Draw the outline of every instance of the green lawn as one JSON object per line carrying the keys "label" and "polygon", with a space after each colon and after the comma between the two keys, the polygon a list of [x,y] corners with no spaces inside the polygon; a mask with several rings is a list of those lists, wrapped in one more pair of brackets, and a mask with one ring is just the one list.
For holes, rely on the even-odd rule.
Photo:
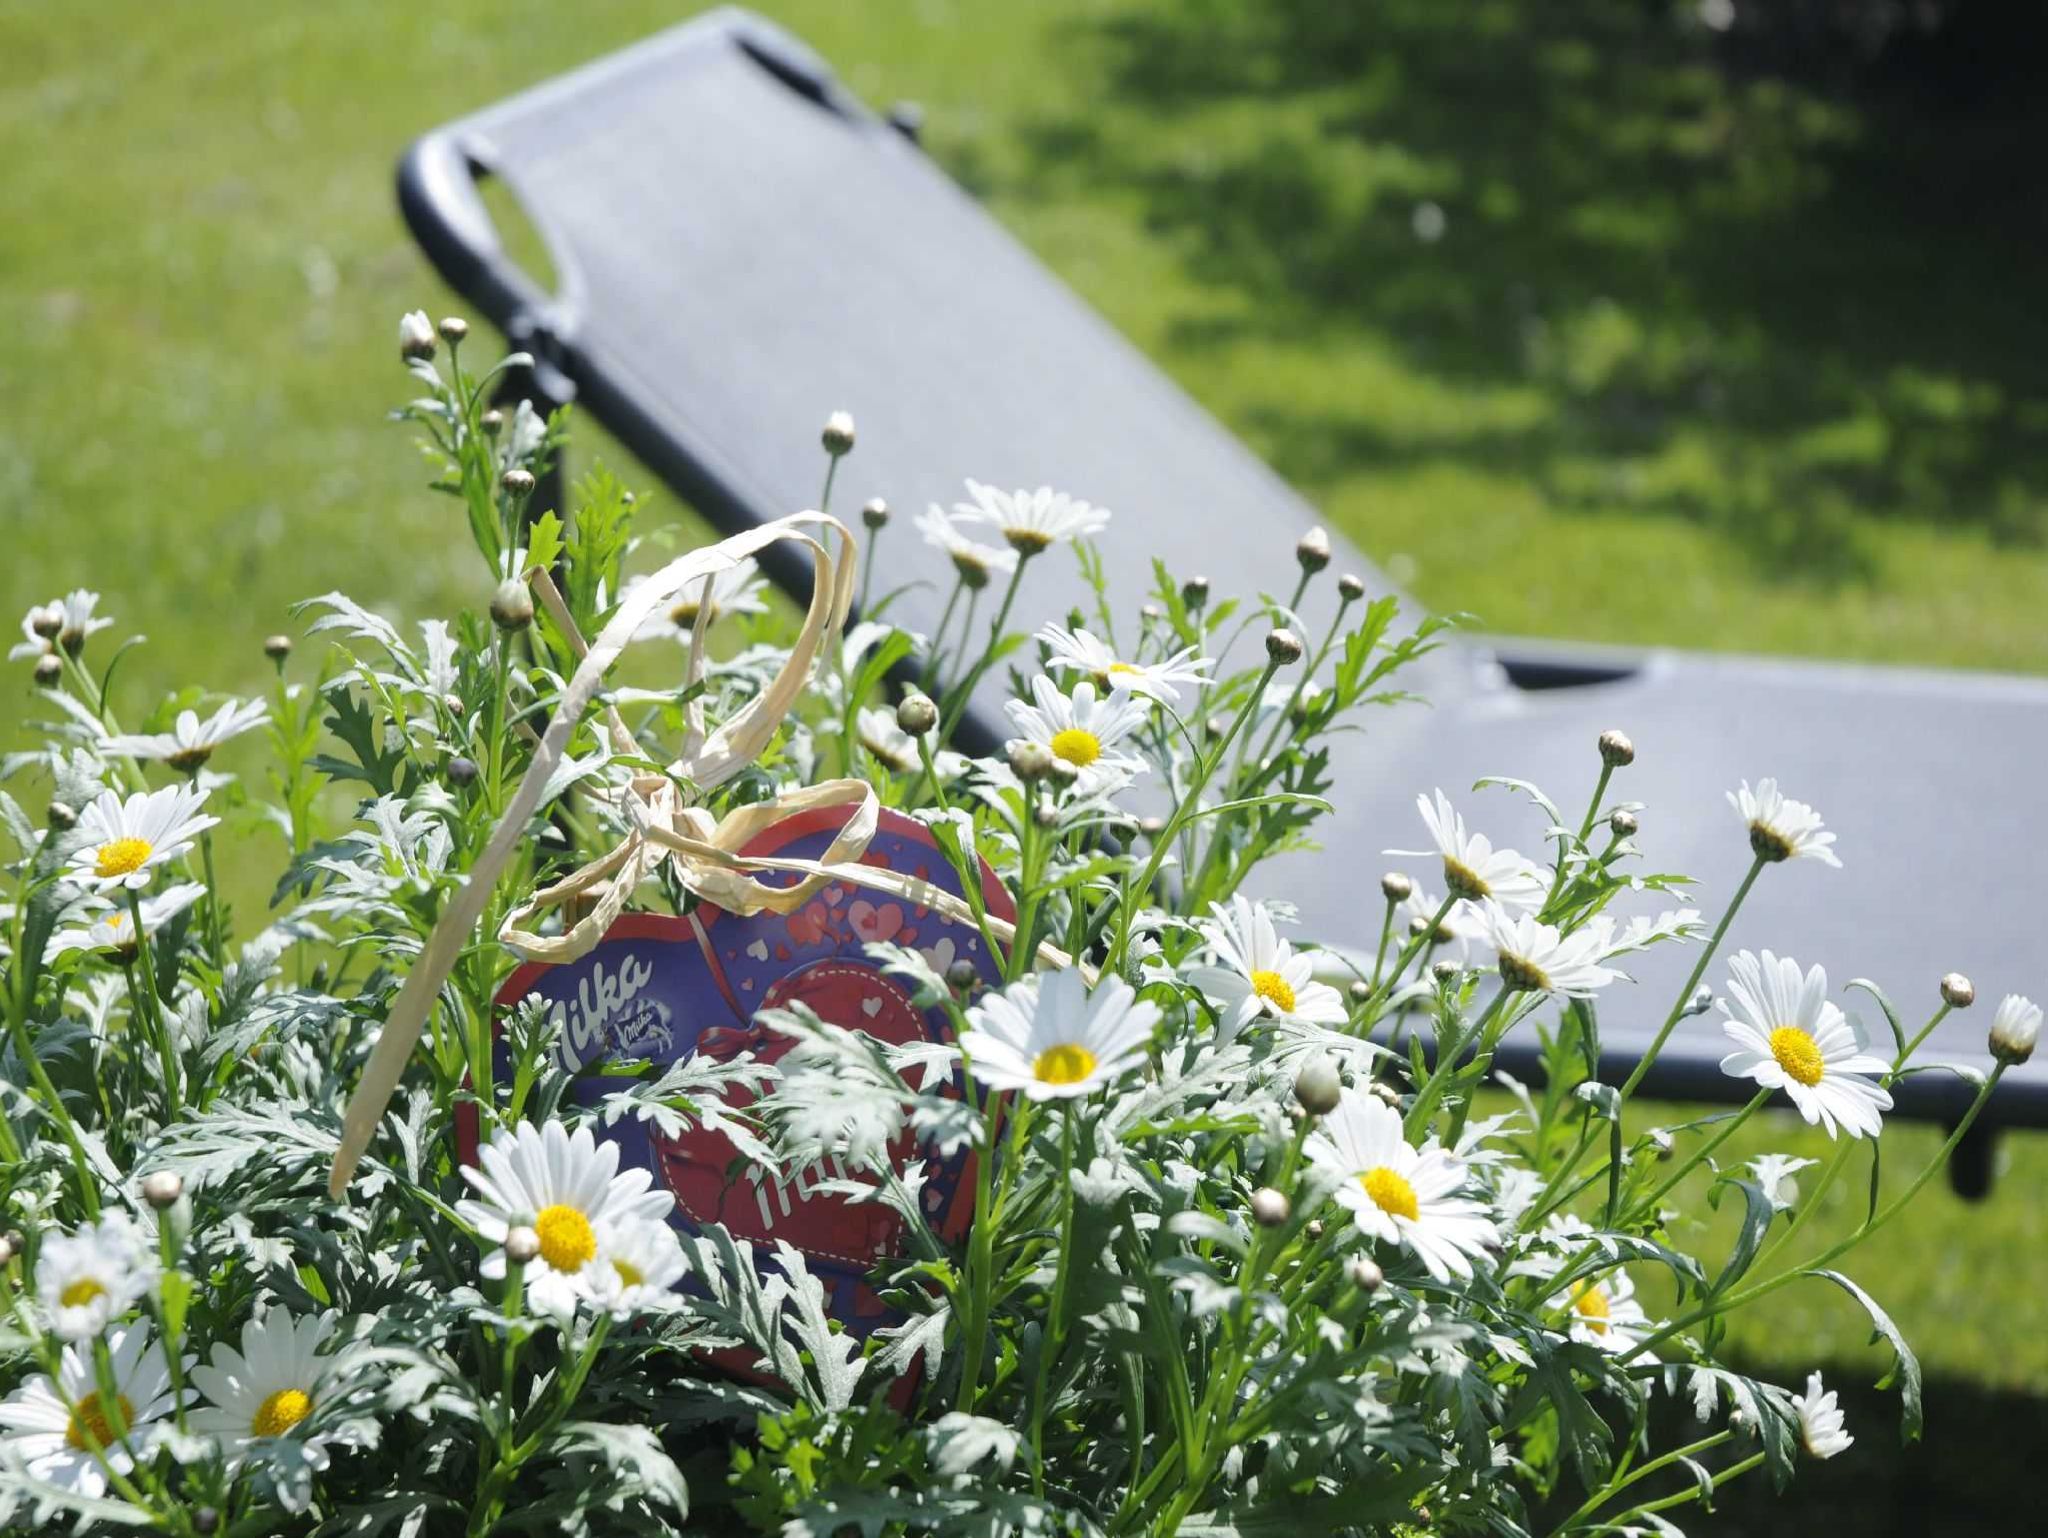
{"label": "green lawn", "polygon": [[[1503,632],[2048,671],[2048,394],[2048,309],[2034,302],[2043,214],[1998,179],[2039,150],[2038,107],[1949,113],[1935,135],[1920,105],[1887,95],[1850,105],[1709,64],[1702,45],[1620,0],[1552,8],[1489,4],[1077,0],[791,3],[761,5],[824,52],[867,100],[924,102],[931,151],[1086,295],[1432,605],[1473,610]],[[125,668],[132,713],[173,683],[251,689],[290,600],[336,586],[407,617],[486,600],[467,540],[383,410],[406,392],[392,343],[402,309],[453,309],[396,219],[389,169],[410,135],[686,15],[691,4],[356,0],[345,5],[0,2],[0,531],[0,613],[82,583],[154,644]],[[1922,1348],[1962,1426],[2012,1424],[1990,1394],[2048,1391],[2047,1140],[2007,1139],[2008,1169],[1987,1204],[1929,1199],[1860,1268]],[[1876,1373],[1846,1305],[1820,1292],[1791,1294],[1742,1344],[1788,1373],[1819,1357]],[[19,672],[0,685],[0,744],[13,745],[29,698]],[[2048,978],[1979,979],[2039,993]]]}

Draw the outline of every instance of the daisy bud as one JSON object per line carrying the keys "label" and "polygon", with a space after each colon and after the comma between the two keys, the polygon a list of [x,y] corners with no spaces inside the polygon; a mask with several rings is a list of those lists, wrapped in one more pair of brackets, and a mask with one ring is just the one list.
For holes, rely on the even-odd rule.
{"label": "daisy bud", "polygon": [[1164,612],[1158,605],[1151,603],[1144,603],[1140,609],[1140,619],[1146,623],[1155,623],[1164,618]]}
{"label": "daisy bud", "polygon": [[1625,767],[1634,762],[1635,752],[1631,739],[1620,730],[1612,729],[1602,732],[1597,743],[1603,763],[1612,768]]}
{"label": "daisy bud", "polygon": [[54,653],[46,653],[37,659],[33,671],[33,681],[40,688],[54,688],[60,680],[62,673],[62,663]]}
{"label": "daisy bud", "polygon": [[1042,780],[1052,773],[1055,760],[1049,749],[1041,743],[1025,740],[1014,744],[1009,751],[1008,760],[1012,772],[1024,783],[1031,784]]}
{"label": "daisy bud", "polygon": [[896,718],[899,728],[913,737],[921,737],[935,728],[939,718],[935,703],[920,691],[906,697],[897,707]]}
{"label": "daisy bud", "polygon": [[1342,599],[1347,603],[1357,601],[1364,596],[1366,589],[1363,579],[1354,573],[1344,573],[1338,580],[1338,588]]}
{"label": "daisy bud", "polygon": [[1418,937],[1427,933],[1430,927],[1430,920],[1424,915],[1415,915],[1410,919],[1408,927],[1411,937]]}
{"label": "daisy bud", "polygon": [[1399,1109],[1401,1101],[1400,1093],[1390,1084],[1384,1081],[1376,1081],[1371,1084],[1369,1093],[1391,1108]]}
{"label": "daisy bud", "polygon": [[206,1506],[195,1509],[192,1520],[195,1532],[205,1538],[217,1531],[220,1523],[220,1513],[216,1507]]}
{"label": "daisy bud", "polygon": [[1148,838],[1156,839],[1165,831],[1166,821],[1163,817],[1149,815],[1140,819],[1137,825],[1138,831]]}
{"label": "daisy bud", "polygon": [[1446,960],[1439,960],[1433,964],[1431,969],[1434,980],[1440,985],[1448,984],[1457,978],[1461,970],[1456,963]]}
{"label": "daisy bud", "polygon": [[0,1237],[0,1271],[11,1263],[15,1253],[12,1244],[4,1237]]}
{"label": "daisy bud", "polygon": [[540,1252],[540,1237],[533,1227],[522,1225],[508,1229],[503,1248],[508,1264],[525,1266],[537,1258]]}
{"label": "daisy bud", "polygon": [[1330,540],[1325,530],[1318,524],[1301,537],[1296,546],[1296,558],[1303,571],[1309,574],[1318,573],[1329,565],[1332,554]]}
{"label": "daisy bud", "polygon": [[1287,1196],[1273,1187],[1263,1187],[1254,1193],[1251,1202],[1251,1210],[1255,1221],[1262,1227],[1275,1228],[1285,1225],[1291,1214],[1291,1205]]}
{"label": "daisy bud", "polygon": [[879,531],[888,524],[890,513],[886,500],[876,496],[864,504],[861,515],[864,526],[871,531]]}
{"label": "daisy bud", "polygon": [[1347,1274],[1353,1285],[1360,1291],[1368,1295],[1377,1292],[1384,1284],[1385,1279],[1383,1269],[1367,1255],[1355,1255],[1347,1264]]}
{"label": "daisy bud", "polygon": [[1298,1072],[1293,1089],[1294,1098],[1303,1109],[1313,1115],[1328,1115],[1336,1109],[1342,1094],[1342,1079],[1336,1063],[1325,1053],[1318,1052],[1306,1061]]}
{"label": "daisy bud", "polygon": [[500,478],[500,485],[506,493],[515,497],[523,497],[529,495],[534,489],[536,481],[531,472],[519,467],[514,467],[505,471]]}
{"label": "daisy bud", "polygon": [[48,808],[48,821],[51,827],[59,831],[68,831],[76,826],[78,819],[77,812],[69,805],[60,801],[52,801]]}
{"label": "daisy bud", "polygon": [[263,643],[263,650],[266,656],[274,662],[280,663],[288,657],[294,645],[290,636],[278,632],[266,637]]}
{"label": "daisy bud", "polygon": [[951,963],[946,970],[945,979],[948,985],[954,992],[965,995],[975,989],[980,982],[980,975],[973,963],[962,958]]}
{"label": "daisy bud", "polygon": [[156,1170],[144,1177],[140,1183],[141,1194],[155,1210],[162,1211],[176,1204],[183,1194],[184,1186],[182,1178],[175,1170]]}
{"label": "daisy bud", "polygon": [[1636,816],[1627,810],[1617,809],[1608,819],[1611,832],[1618,838],[1626,838],[1634,835],[1639,830],[1639,822]]}
{"label": "daisy bud", "polygon": [[2023,996],[2007,995],[1996,1010],[1989,1036],[1989,1048],[1994,1058],[2007,1066],[2016,1066],[2027,1062],[2033,1054],[2043,1017],[2042,1009]]}
{"label": "daisy bud", "polygon": [[1646,1136],[1654,1157],[1660,1162],[1669,1162],[1674,1156],[1675,1146],[1673,1136],[1669,1130],[1662,1128],[1652,1128]]}
{"label": "daisy bud", "polygon": [[497,589],[490,603],[489,610],[492,620],[502,631],[515,632],[525,629],[532,621],[534,614],[533,600],[526,584],[516,578],[507,578]]}
{"label": "daisy bud", "polygon": [[459,788],[467,787],[477,779],[479,772],[479,767],[475,761],[467,757],[458,756],[449,761],[446,772],[449,782]]}
{"label": "daisy bud", "polygon": [[1304,1227],[1304,1234],[1312,1241],[1321,1239],[1325,1231],[1325,1225],[1320,1219],[1309,1221]]}
{"label": "daisy bud", "polygon": [[413,311],[404,315],[399,324],[398,333],[400,354],[403,359],[432,359],[437,349],[437,336],[424,311]]}
{"label": "daisy bud", "polygon": [[1269,659],[1280,665],[1291,664],[1300,660],[1304,651],[1302,641],[1290,630],[1280,626],[1268,633],[1265,643]]}
{"label": "daisy bud", "polygon": [[501,410],[494,408],[485,411],[480,419],[481,428],[489,436],[495,438],[502,430],[504,418]]}
{"label": "daisy bud", "polygon": [[51,604],[31,610],[31,627],[36,635],[45,640],[55,639],[62,630],[64,617],[61,605]]}
{"label": "daisy bud", "polygon": [[1360,978],[1349,984],[1347,991],[1348,996],[1352,1003],[1361,1005],[1367,1002],[1371,997],[1373,990],[1370,984]]}
{"label": "daisy bud", "polygon": [[1041,829],[1051,829],[1058,826],[1060,814],[1056,808],[1049,804],[1040,804],[1034,811],[1034,821]]}
{"label": "daisy bud", "polygon": [[1974,985],[1968,977],[1958,972],[1952,972],[1942,978],[1939,987],[1940,996],[1944,1004],[1954,1009],[1966,1009],[1974,1003],[1975,995]]}
{"label": "daisy bud", "polygon": [[449,316],[442,319],[438,325],[439,335],[452,346],[460,344],[468,334],[468,323],[460,316]]}
{"label": "daisy bud", "polygon": [[1184,603],[1190,610],[1199,610],[1205,606],[1209,597],[1210,585],[1209,579],[1204,576],[1197,575],[1189,578],[1182,584],[1181,595]]}
{"label": "daisy bud", "polygon": [[1407,900],[1412,894],[1414,889],[1412,879],[1404,873],[1396,871],[1384,873],[1380,883],[1384,895],[1391,904]]}
{"label": "daisy bud", "polygon": [[1219,714],[1205,718],[1204,729],[1208,736],[1220,738],[1229,730],[1230,722],[1223,716]]}
{"label": "daisy bud", "polygon": [[844,411],[835,411],[828,417],[821,435],[821,441],[827,453],[835,459],[851,452],[855,444],[855,423],[851,415]]}

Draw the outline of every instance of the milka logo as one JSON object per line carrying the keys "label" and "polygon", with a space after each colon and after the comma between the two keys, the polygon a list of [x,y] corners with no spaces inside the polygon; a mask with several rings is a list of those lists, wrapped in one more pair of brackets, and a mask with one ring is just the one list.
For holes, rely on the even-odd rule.
{"label": "milka logo", "polygon": [[621,958],[615,972],[609,973],[601,960],[578,982],[575,997],[556,1001],[550,1011],[550,1019],[560,1033],[555,1054],[565,1070],[572,1071],[589,1060],[617,1019],[629,1008],[653,977],[654,968],[629,952]]}

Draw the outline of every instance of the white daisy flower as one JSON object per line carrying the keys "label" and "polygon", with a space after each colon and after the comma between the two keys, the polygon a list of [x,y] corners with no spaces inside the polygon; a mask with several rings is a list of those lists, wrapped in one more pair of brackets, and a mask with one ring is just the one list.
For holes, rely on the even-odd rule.
{"label": "white daisy flower", "polygon": [[539,1238],[539,1256],[523,1272],[526,1295],[538,1311],[560,1315],[572,1312],[578,1297],[588,1295],[591,1263],[614,1227],[627,1221],[661,1221],[674,1201],[667,1191],[650,1190],[652,1175],[645,1169],[618,1170],[619,1148],[615,1142],[597,1143],[588,1126],[571,1133],[553,1121],[540,1128],[526,1122],[499,1134],[479,1151],[479,1167],[461,1171],[478,1196],[458,1202],[456,1211],[491,1249],[480,1265],[482,1276],[495,1280],[505,1277],[504,1239],[512,1226],[532,1226]]}
{"label": "white daisy flower", "polygon": [[100,594],[84,589],[77,589],[51,605],[59,614],[58,644],[74,657],[81,652],[88,637],[113,625],[113,619],[98,617],[95,613]]}
{"label": "white daisy flower", "polygon": [[[52,956],[76,950],[113,952],[124,957],[132,956],[140,947],[132,913],[127,905],[114,905],[87,915],[85,922],[69,925],[53,934],[49,950]],[[200,883],[180,883],[158,894],[145,897],[141,904],[143,936],[151,935],[206,894],[206,888]]]}
{"label": "white daisy flower", "polygon": [[268,722],[266,705],[255,701],[229,701],[203,722],[194,710],[181,710],[170,733],[109,736],[101,746],[102,755],[161,761],[182,772],[190,772],[204,765],[220,744]]}
{"label": "white daisy flower", "polygon": [[1098,698],[1092,682],[1077,683],[1070,698],[1044,675],[1037,675],[1031,685],[1035,704],[1013,699],[1005,707],[1022,740],[1037,742],[1076,771],[1075,787],[1083,795],[1120,788],[1146,768],[1141,758],[1111,751],[1146,721],[1146,708],[1120,689]]}
{"label": "white daisy flower", "polygon": [[1784,1088],[1807,1123],[1824,1125],[1832,1139],[1838,1125],[1852,1136],[1876,1135],[1893,1100],[1882,1086],[1856,1075],[1888,1072],[1890,1063],[1868,1051],[1862,1034],[1828,998],[1825,969],[1816,964],[1802,976],[1796,961],[1764,951],[1760,959],[1746,950],[1730,959],[1730,991],[1737,1007],[1719,1001],[1727,1018],[1723,1031],[1740,1049],[1722,1059],[1722,1071],[1772,1089]]}
{"label": "white daisy flower", "polygon": [[1831,847],[1837,835],[1823,829],[1823,819],[1810,805],[1782,796],[1775,778],[1760,779],[1753,793],[1745,779],[1738,791],[1727,792],[1727,799],[1748,827],[1752,851],[1764,861],[1779,862],[1795,858],[1813,858],[1839,868],[1841,863]]}
{"label": "white daisy flower", "polygon": [[412,311],[402,315],[398,328],[399,347],[402,357],[432,357],[438,343],[438,332],[424,311]]}
{"label": "white daisy flower", "polygon": [[955,504],[955,511],[963,520],[987,523],[997,528],[1012,548],[1022,556],[1034,555],[1056,543],[1074,540],[1099,531],[1110,521],[1110,513],[1048,486],[1009,493],[968,478],[966,485],[973,502]]}
{"label": "white daisy flower", "polygon": [[1294,953],[1290,943],[1278,936],[1271,914],[1265,906],[1237,894],[1228,906],[1213,905],[1213,918],[1198,925],[1209,948],[1221,965],[1189,967],[1186,978],[1222,1008],[1221,1026],[1226,1038],[1258,1016],[1291,1018],[1326,1025],[1342,1025],[1348,1015],[1337,989],[1312,979],[1310,956]]}
{"label": "white daisy flower", "polygon": [[[1462,966],[1469,962],[1472,945],[1486,942],[1486,931],[1479,909],[1472,903],[1457,899],[1437,924],[1433,943],[1445,949],[1445,954]],[[1444,900],[1416,882],[1404,904],[1411,934],[1424,933],[1443,906]]]}
{"label": "white daisy flower", "polygon": [[11,648],[8,654],[9,661],[37,659],[52,649],[63,624],[63,608],[60,602],[33,606],[25,612],[21,622],[23,641]]}
{"label": "white daisy flower", "polygon": [[1342,1179],[1334,1198],[1352,1213],[1359,1230],[1376,1239],[1409,1247],[1437,1281],[1472,1276],[1472,1260],[1497,1241],[1497,1231],[1483,1203],[1458,1196],[1468,1183],[1466,1164],[1432,1141],[1419,1150],[1406,1142],[1400,1113],[1367,1093],[1346,1089],[1334,1110],[1308,1139],[1307,1150],[1313,1163]]}
{"label": "white daisy flower", "polygon": [[993,575],[1006,575],[1016,568],[1019,557],[1014,549],[982,544],[968,537],[959,526],[959,520],[935,504],[931,504],[926,512],[913,519],[925,542],[948,555],[964,584],[973,589],[985,587]]}
{"label": "white daisy flower", "polygon": [[1838,1406],[1838,1395],[1833,1391],[1823,1392],[1821,1374],[1816,1370],[1809,1375],[1805,1394],[1792,1397],[1799,1416],[1802,1443],[1809,1455],[1820,1460],[1831,1459],[1853,1444],[1854,1438],[1846,1432],[1844,1418]]}
{"label": "white daisy flower", "polygon": [[1612,940],[1612,925],[1596,921],[1567,936],[1527,913],[1517,916],[1491,901],[1480,909],[1488,941],[1498,953],[1498,973],[1510,989],[1588,997],[1623,974],[1601,964]]}
{"label": "white daisy flower", "polygon": [[182,856],[199,833],[218,824],[219,818],[199,814],[208,792],[192,784],[177,784],[152,792],[137,792],[123,800],[115,791],[103,791],[81,814],[78,825],[85,842],[72,856],[71,877],[103,891],[146,887],[155,866]]}
{"label": "white daisy flower", "polygon": [[1989,1034],[1989,1049],[1995,1057],[2010,1064],[2020,1064],[2030,1059],[2035,1048],[2043,1018],[2043,1009],[2022,995],[2009,994],[2002,1000],[1995,1013]]}
{"label": "white daisy flower", "polygon": [[1417,805],[1436,847],[1428,851],[1389,850],[1385,853],[1407,857],[1423,857],[1433,853],[1441,857],[1445,882],[1453,896],[1475,902],[1491,899],[1509,908],[1531,911],[1541,908],[1549,885],[1542,869],[1512,849],[1494,849],[1486,835],[1470,832],[1441,789],[1435,790],[1433,797],[1417,795]]}
{"label": "white daisy flower", "polygon": [[899,773],[915,772],[922,765],[917,740],[899,726],[894,710],[864,707],[856,715],[856,734],[862,746],[887,768]]}
{"label": "white daisy flower", "polygon": [[1020,1091],[1033,1101],[1085,1096],[1142,1064],[1146,1045],[1161,1016],[1157,1006],[1141,1000],[1119,977],[1106,978],[1091,996],[1079,968],[1067,968],[1022,979],[1001,993],[989,993],[969,1013],[970,1027],[958,1041],[978,1082],[998,1091]]}
{"label": "white daisy flower", "polygon": [[1581,1279],[1550,1299],[1548,1307],[1567,1313],[1569,1334],[1574,1339],[1608,1352],[1622,1352],[1632,1347],[1650,1333],[1651,1322],[1636,1296],[1634,1283],[1626,1271],[1617,1269],[1602,1277]]}
{"label": "white daisy flower", "polygon": [[1119,687],[1135,695],[1175,703],[1180,699],[1180,684],[1198,689],[1207,683],[1212,660],[1198,655],[1195,647],[1186,647],[1159,662],[1138,663],[1120,659],[1108,644],[1085,629],[1069,630],[1050,623],[1038,630],[1036,638],[1049,647],[1048,670],[1085,673],[1103,693]]}
{"label": "white daisy flower", "polygon": [[679,1301],[674,1290],[686,1271],[683,1253],[674,1230],[665,1222],[638,1221],[614,1224],[601,1245],[590,1268],[589,1293],[593,1306],[622,1321],[638,1313],[668,1309]]}
{"label": "white daisy flower", "polygon": [[[733,614],[766,614],[765,582],[755,561],[748,559],[720,569],[709,578],[707,627]],[[633,640],[672,639],[688,645],[701,611],[707,600],[705,581],[699,580],[674,597],[666,607],[655,612],[634,632]],[[626,601],[647,578],[638,575],[626,582],[621,592],[621,602]]]}
{"label": "white daisy flower", "polygon": [[1750,1160],[1747,1166],[1756,1179],[1758,1185],[1775,1209],[1782,1211],[1795,1207],[1799,1197],[1796,1175],[1798,1171],[1814,1164],[1814,1160],[1773,1153],[1760,1155]]}
{"label": "white daisy flower", "polygon": [[66,1341],[87,1340],[101,1333],[149,1290],[158,1271],[155,1256],[147,1240],[124,1214],[116,1212],[69,1235],[53,1234],[44,1242],[37,1262],[35,1278],[38,1296],[52,1332]]}
{"label": "white daisy flower", "polygon": [[[0,1440],[10,1461],[19,1460],[31,1476],[89,1499],[103,1495],[107,1487],[106,1465],[124,1476],[134,1468],[133,1453],[150,1447],[157,1423],[174,1405],[168,1364],[145,1324],[137,1323],[115,1331],[107,1340],[117,1404],[109,1406],[101,1400],[91,1351],[73,1344],[63,1349],[55,1383],[46,1375],[35,1375],[0,1405]],[[116,1440],[116,1418],[126,1426],[126,1436]]]}
{"label": "white daisy flower", "polygon": [[243,1325],[239,1351],[226,1345],[216,1346],[207,1364],[192,1368],[189,1379],[208,1403],[188,1413],[192,1429],[215,1437],[231,1463],[236,1462],[258,1441],[297,1434],[312,1468],[325,1468],[324,1436],[297,1431],[352,1368],[352,1352],[322,1356],[319,1350],[337,1326],[337,1315],[294,1316],[279,1308]]}

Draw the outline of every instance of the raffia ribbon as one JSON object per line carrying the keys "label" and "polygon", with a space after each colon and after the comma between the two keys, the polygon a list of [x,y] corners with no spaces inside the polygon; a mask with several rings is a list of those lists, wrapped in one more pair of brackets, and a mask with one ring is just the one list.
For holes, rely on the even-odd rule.
{"label": "raffia ribbon", "polygon": [[[808,549],[813,563],[812,597],[799,634],[771,685],[706,738],[695,701],[683,754],[661,775],[637,775],[623,792],[628,833],[614,849],[531,897],[507,917],[498,938],[528,959],[561,964],[583,956],[602,939],[640,884],[668,860],[683,888],[731,913],[792,912],[830,882],[844,882],[895,895],[964,925],[978,923],[970,904],[925,880],[859,862],[879,824],[879,800],[865,779],[841,779],[787,791],[716,820],[702,807],[685,804],[678,782],[701,794],[743,770],[765,749],[807,685],[822,645],[840,635],[850,610],[856,566],[854,536],[836,520],[815,511],[785,517],[681,557],[635,587],[594,641],[586,645],[544,570],[530,574],[535,587],[581,657],[529,766],[476,863],[430,934],[396,999],[347,1110],[329,1181],[330,1196],[341,1198],[386,1109],[448,976],[470,938],[577,727],[627,642],[653,613],[722,573],[771,544],[787,539]],[[851,805],[852,812],[820,860],[742,856],[739,851],[776,824],[819,806]],[[559,934],[545,936],[532,927],[546,910],[560,906],[586,910]],[[697,678],[710,604],[702,602],[690,651],[689,683]],[[623,721],[608,706],[606,726],[620,752],[641,751]],[[979,922],[999,941],[1014,942],[1014,926],[988,913]],[[1047,944],[1037,954],[1050,965],[1070,964],[1066,954]],[[798,874],[791,885],[768,885],[756,873]]]}

